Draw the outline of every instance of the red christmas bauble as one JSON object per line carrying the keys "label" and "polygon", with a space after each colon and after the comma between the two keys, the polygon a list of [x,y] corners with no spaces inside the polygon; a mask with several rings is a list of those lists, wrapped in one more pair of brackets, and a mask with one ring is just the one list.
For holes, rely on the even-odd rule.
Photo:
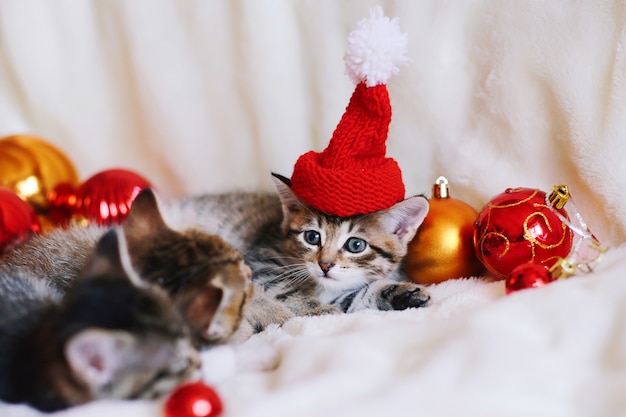
{"label": "red christmas bauble", "polygon": [[193,383],[183,384],[173,391],[166,401],[165,406],[165,417],[218,417],[222,412],[223,407],[220,397],[213,389],[202,382],[195,382]]}
{"label": "red christmas bauble", "polygon": [[72,185],[65,183],[56,186],[47,193],[48,209],[47,218],[56,226],[66,226],[69,222],[72,216],[76,202],[76,188]]}
{"label": "red christmas bauble", "polygon": [[553,281],[549,270],[546,266],[536,263],[526,263],[517,266],[512,271],[505,283],[506,293],[507,294],[524,289],[531,288],[536,288],[544,286]]}
{"label": "red christmas bauble", "polygon": [[33,207],[20,198],[16,193],[9,189],[4,187],[0,187],[0,255],[11,246],[25,240],[33,234],[40,232],[40,223]]}
{"label": "red christmas bauble", "polygon": [[[524,188],[506,189],[483,207],[474,225],[474,244],[477,256],[491,274],[500,279],[506,278],[516,266],[531,262],[540,264],[549,268],[562,258],[566,258],[572,249],[573,233],[546,204],[546,193],[537,189]],[[562,208],[555,210],[568,219],[566,210]]]}
{"label": "red christmas bauble", "polygon": [[143,189],[151,187],[150,183],[143,177],[131,171],[123,169],[110,169],[95,174],[80,185],[76,191],[73,213],[73,218],[79,221],[93,222],[105,226],[122,223],[126,218],[134,199]]}

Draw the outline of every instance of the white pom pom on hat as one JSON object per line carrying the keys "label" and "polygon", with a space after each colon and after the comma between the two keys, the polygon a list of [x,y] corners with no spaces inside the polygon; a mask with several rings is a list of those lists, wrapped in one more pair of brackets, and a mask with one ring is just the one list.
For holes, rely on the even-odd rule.
{"label": "white pom pom on hat", "polygon": [[398,17],[391,19],[385,16],[380,5],[370,10],[369,18],[362,19],[357,23],[357,27],[348,36],[348,46],[344,58],[347,73],[355,83],[364,82],[369,87],[387,83],[388,79],[399,72],[400,66],[408,63],[407,49],[408,35],[400,31]]}

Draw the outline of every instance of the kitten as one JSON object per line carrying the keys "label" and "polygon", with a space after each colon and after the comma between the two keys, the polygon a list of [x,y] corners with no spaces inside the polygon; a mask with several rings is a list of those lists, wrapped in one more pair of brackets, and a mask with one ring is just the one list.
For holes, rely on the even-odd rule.
{"label": "kitten", "polygon": [[169,204],[164,214],[169,223],[202,228],[209,233],[218,234],[242,252],[253,273],[253,281],[263,287],[265,291],[286,304],[296,315],[311,315],[340,312],[351,312],[363,309],[396,310],[425,306],[430,298],[423,287],[407,281],[403,275],[400,267],[410,242],[428,211],[428,201],[422,196],[410,197],[388,209],[365,215],[346,217],[330,216],[304,204],[292,191],[288,179],[274,174],[278,196],[273,194],[240,192],[193,197]]}
{"label": "kitten", "polygon": [[166,393],[199,371],[199,354],[192,346],[184,323],[163,290],[140,281],[131,269],[124,248],[123,240],[114,229],[102,237],[78,278],[69,283],[62,293],[51,281],[32,275],[0,272],[0,400],[12,403],[25,403],[42,411],[51,412],[94,400],[108,398],[152,398]]}
{"label": "kitten", "polygon": [[[242,323],[245,308],[253,294],[253,286],[250,281],[251,272],[238,251],[219,237],[199,230],[187,229],[180,231],[172,229],[165,224],[161,216],[156,196],[152,190],[144,189],[135,199],[122,229],[128,243],[128,251],[134,268],[142,279],[165,289],[191,329],[192,339],[196,347],[203,347],[233,339],[243,340],[255,331],[266,326],[269,320],[251,316]],[[45,235],[37,235],[0,257],[0,269],[13,273],[25,272],[50,278],[50,282],[60,291],[64,291],[72,285],[85,263],[96,242],[109,228],[95,226],[73,226],[67,229],[57,229]],[[258,293],[255,298],[264,296]]]}
{"label": "kitten", "polygon": [[134,267],[146,281],[155,283],[166,289],[191,327],[194,340],[198,346],[235,341],[241,342],[253,334],[261,331],[271,323],[281,324],[293,316],[284,307],[265,295],[262,289],[251,283],[251,271],[240,252],[216,234],[210,234],[198,228],[186,228],[181,232],[170,228],[163,219],[154,192],[143,192],[135,199],[128,218],[123,227],[129,242],[129,250]]}

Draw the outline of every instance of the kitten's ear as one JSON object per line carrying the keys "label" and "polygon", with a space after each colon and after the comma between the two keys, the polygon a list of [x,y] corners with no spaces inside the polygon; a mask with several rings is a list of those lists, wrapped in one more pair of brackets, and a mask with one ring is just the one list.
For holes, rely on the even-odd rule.
{"label": "kitten's ear", "polygon": [[122,262],[119,254],[120,250],[117,231],[114,229],[110,229],[98,241],[90,259],[81,273],[84,277],[109,275],[113,274],[118,275],[123,272]]}
{"label": "kitten's ear", "polygon": [[406,199],[396,204],[390,208],[379,212],[381,222],[387,231],[397,236],[403,245],[407,245],[414,236],[427,214],[429,209],[429,204],[427,199],[422,196],[415,196]]}
{"label": "kitten's ear", "polygon": [[276,189],[280,198],[281,203],[285,220],[291,216],[300,213],[307,208],[306,204],[299,199],[291,189],[291,181],[287,178],[281,175],[274,173],[272,173],[273,178]]}
{"label": "kitten's ear", "polygon": [[123,225],[124,232],[127,239],[131,242],[140,242],[150,238],[160,230],[167,229],[168,227],[162,217],[157,197],[153,190],[149,188],[144,188],[133,201],[128,215]]}
{"label": "kitten's ear", "polygon": [[99,277],[106,276],[114,278],[124,278],[129,279],[135,286],[144,286],[146,285],[135,272],[131,263],[124,234],[116,228],[112,228],[105,233],[99,240],[89,261],[83,270],[81,276],[85,278],[99,276]]}
{"label": "kitten's ear", "polygon": [[133,349],[136,343],[133,337],[128,332],[99,329],[87,329],[77,333],[68,340],[64,347],[65,358],[72,372],[89,387],[90,392],[97,398],[97,394],[106,386],[114,383],[117,375],[129,365],[128,354]]}
{"label": "kitten's ear", "polygon": [[272,175],[275,182],[278,180],[279,181],[289,187],[291,187],[292,184],[290,179],[280,174],[276,173],[272,173],[271,175]]}

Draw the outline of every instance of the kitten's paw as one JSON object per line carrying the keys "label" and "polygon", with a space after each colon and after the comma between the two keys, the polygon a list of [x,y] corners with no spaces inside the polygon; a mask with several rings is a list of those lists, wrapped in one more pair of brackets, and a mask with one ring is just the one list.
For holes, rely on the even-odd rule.
{"label": "kitten's paw", "polygon": [[341,312],[336,306],[327,304],[320,304],[315,307],[307,311],[304,315],[311,316],[325,315],[334,314],[340,314]]}
{"label": "kitten's paw", "polygon": [[301,294],[297,294],[285,299],[285,305],[297,316],[315,316],[333,314],[338,314],[342,313],[340,309],[334,305],[322,303],[316,298]]}
{"label": "kitten's paw", "polygon": [[265,330],[269,325],[274,324],[282,325],[295,315],[285,304],[280,302],[266,293],[258,286],[254,291],[250,302],[244,311],[244,317],[243,324],[248,325],[251,329],[251,334],[259,333]]}
{"label": "kitten's paw", "polygon": [[403,310],[409,308],[423,307],[427,305],[430,299],[430,296],[426,290],[422,286],[412,283],[390,283],[384,286],[379,289],[378,308],[381,310]]}

